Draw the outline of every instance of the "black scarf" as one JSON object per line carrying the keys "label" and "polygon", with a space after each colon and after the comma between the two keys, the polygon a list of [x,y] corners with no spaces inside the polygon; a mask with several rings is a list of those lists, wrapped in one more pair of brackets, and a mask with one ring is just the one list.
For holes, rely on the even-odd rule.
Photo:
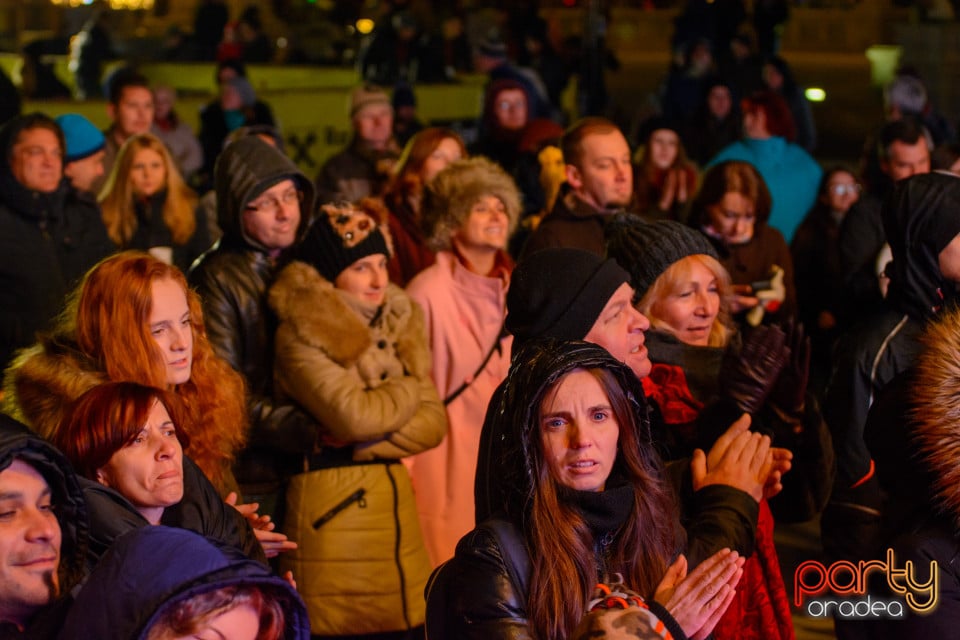
{"label": "black scarf", "polygon": [[634,503],[634,487],[622,478],[615,478],[611,475],[610,481],[614,484],[602,491],[582,491],[570,490],[565,493],[564,500],[579,511],[590,528],[595,540],[612,539],[611,534],[616,534],[622,527],[629,517]]}

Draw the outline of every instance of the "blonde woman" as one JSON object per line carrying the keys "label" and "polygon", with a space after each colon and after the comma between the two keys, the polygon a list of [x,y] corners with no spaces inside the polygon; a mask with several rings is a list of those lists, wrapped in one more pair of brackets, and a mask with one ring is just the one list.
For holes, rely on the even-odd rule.
{"label": "blonde woman", "polygon": [[198,223],[196,195],[184,182],[168,150],[158,138],[151,134],[140,134],[130,138],[121,148],[113,168],[99,196],[103,220],[111,239],[120,250],[133,249],[147,251],[164,262],[175,265],[186,273],[193,261],[209,248],[211,244],[206,226]]}

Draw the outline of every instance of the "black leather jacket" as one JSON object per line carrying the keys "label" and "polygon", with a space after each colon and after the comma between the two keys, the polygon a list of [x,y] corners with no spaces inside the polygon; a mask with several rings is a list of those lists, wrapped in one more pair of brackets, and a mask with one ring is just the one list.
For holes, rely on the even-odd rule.
{"label": "black leather jacket", "polygon": [[252,136],[233,143],[222,153],[217,165],[216,182],[219,224],[224,233],[223,237],[195,263],[189,274],[190,283],[201,296],[207,333],[216,352],[244,376],[248,389],[247,402],[251,428],[248,447],[240,454],[235,471],[244,492],[264,493],[276,490],[285,477],[302,469],[303,453],[311,453],[316,437],[316,423],[295,405],[274,403],[272,390],[274,317],[267,304],[266,293],[277,271],[278,260],[270,256],[266,248],[243,232],[241,220],[245,205],[265,190],[285,179],[292,179],[302,192],[300,236],[309,225],[314,199],[313,185],[286,156]]}

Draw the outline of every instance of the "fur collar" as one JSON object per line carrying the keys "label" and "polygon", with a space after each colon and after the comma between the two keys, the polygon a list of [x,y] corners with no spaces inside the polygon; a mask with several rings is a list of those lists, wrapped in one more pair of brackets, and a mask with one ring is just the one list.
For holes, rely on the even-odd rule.
{"label": "fur collar", "polygon": [[22,351],[7,370],[4,379],[4,396],[2,408],[5,413],[25,423],[42,436],[49,439],[56,431],[69,405],[87,390],[107,380],[106,375],[101,372],[66,340],[57,340],[47,343],[41,343]]}
{"label": "fur collar", "polygon": [[913,415],[918,446],[934,480],[933,492],[935,501],[949,516],[960,531],[960,420],[960,336],[960,309],[953,309],[929,325],[923,339],[925,348],[918,361],[916,383],[912,391],[915,401]]}
{"label": "fur collar", "polygon": [[[356,312],[349,308],[337,293],[332,283],[324,278],[312,267],[304,262],[294,261],[282,270],[269,292],[269,302],[282,323],[288,323],[302,342],[325,352],[333,361],[346,368],[354,365],[362,354],[372,346],[372,332]],[[429,376],[431,357],[426,345],[426,335],[422,312],[400,287],[390,284],[387,290],[382,317],[382,331],[385,337],[396,341],[397,353],[409,373],[418,377]]]}

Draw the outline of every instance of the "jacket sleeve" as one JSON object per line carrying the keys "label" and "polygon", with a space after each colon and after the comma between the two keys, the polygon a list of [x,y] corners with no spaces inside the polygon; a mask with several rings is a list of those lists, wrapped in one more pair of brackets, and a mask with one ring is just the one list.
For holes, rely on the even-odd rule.
{"label": "jacket sleeve", "polygon": [[[315,444],[318,426],[311,416],[293,404],[275,402],[270,396],[255,392],[248,384],[246,401],[251,430],[249,446],[268,446],[273,449],[289,453],[301,453],[311,449]],[[224,280],[218,278],[201,264],[190,272],[190,282],[201,297],[208,339],[217,355],[227,361],[234,370],[243,373],[243,358],[241,340],[244,330],[240,311],[236,303],[237,297],[224,286]]]}
{"label": "jacket sleeve", "polygon": [[324,434],[337,444],[358,443],[383,438],[410,422],[421,402],[420,383],[410,375],[392,378],[375,388],[367,388],[355,370],[345,369],[333,361],[321,350],[303,343],[297,339],[292,328],[284,323],[278,329],[276,338],[275,371],[279,388],[286,392],[312,415],[323,427]]}
{"label": "jacket sleeve", "polygon": [[681,509],[681,520],[687,534],[687,557],[691,570],[716,552],[726,548],[737,551],[742,556],[749,557],[753,552],[759,505],[749,494],[726,485],[708,485],[694,493],[689,471],[690,459],[681,459],[667,465],[667,474],[678,495]]}
{"label": "jacket sleeve", "polygon": [[475,529],[461,540],[457,547],[455,556],[449,563],[450,573],[446,598],[449,628],[447,637],[468,640],[528,640],[532,638],[528,625],[524,595],[516,592],[511,581],[504,557],[493,535],[482,529]]}
{"label": "jacket sleeve", "polygon": [[416,412],[411,420],[383,440],[368,445],[357,447],[354,458],[358,460],[381,459],[385,458],[394,459],[416,454],[439,445],[447,431],[447,420],[446,413],[431,379],[427,377],[419,380],[420,394],[421,400]]}

